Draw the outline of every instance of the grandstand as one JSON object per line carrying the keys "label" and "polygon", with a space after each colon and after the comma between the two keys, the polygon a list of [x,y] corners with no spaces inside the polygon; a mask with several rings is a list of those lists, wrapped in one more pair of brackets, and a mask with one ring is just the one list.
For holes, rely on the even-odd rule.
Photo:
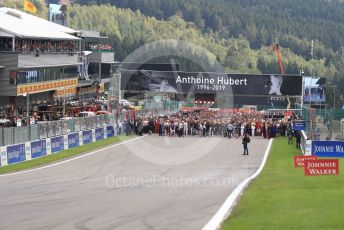
{"label": "grandstand", "polygon": [[15,9],[5,8],[0,8],[0,96],[0,114],[6,114],[9,118],[17,115],[26,116],[35,111],[45,110],[48,105],[50,110],[60,110],[68,100],[96,98],[105,92],[106,83],[108,89],[112,63],[114,63],[114,54],[110,41],[105,37],[101,37],[99,32],[89,31],[78,31],[40,18]]}
{"label": "grandstand", "polygon": [[[19,114],[23,115],[29,106],[31,111],[33,106],[39,107],[40,105],[55,101],[57,98],[57,91],[62,89],[66,91],[67,97],[74,97],[78,83],[77,68],[79,64],[78,53],[80,53],[80,46],[81,40],[78,36],[80,32],[64,26],[59,25],[15,9],[4,8],[0,8],[0,64],[5,67],[0,70],[0,113],[5,113],[11,116]],[[30,99],[25,98],[26,94],[30,96]],[[65,90],[71,88],[74,90]]]}

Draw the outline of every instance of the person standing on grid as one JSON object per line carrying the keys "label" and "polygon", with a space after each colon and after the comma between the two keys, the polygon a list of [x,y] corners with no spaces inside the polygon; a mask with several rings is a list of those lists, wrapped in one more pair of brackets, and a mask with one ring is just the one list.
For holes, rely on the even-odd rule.
{"label": "person standing on grid", "polygon": [[248,143],[250,143],[250,138],[248,134],[246,133],[245,133],[243,139],[242,137],[242,142],[244,149],[244,151],[243,155],[249,155],[248,150]]}

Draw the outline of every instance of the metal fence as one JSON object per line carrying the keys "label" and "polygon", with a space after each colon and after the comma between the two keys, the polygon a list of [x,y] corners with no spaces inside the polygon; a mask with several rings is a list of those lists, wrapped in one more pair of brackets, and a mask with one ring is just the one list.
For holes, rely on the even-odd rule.
{"label": "metal fence", "polygon": [[159,101],[151,100],[147,100],[146,98],[145,102],[144,109],[140,110],[136,112],[137,115],[142,116],[146,114],[153,116],[167,115],[175,113],[179,111],[183,104],[183,102],[179,101],[165,100]]}
{"label": "metal fence", "polygon": [[0,146],[10,145],[52,137],[66,134],[79,131],[92,129],[100,127],[104,127],[108,125],[115,125],[118,121],[123,120],[122,115],[101,115],[97,116],[81,118],[76,118],[69,120],[63,120],[46,122],[34,125],[20,127],[0,128]]}
{"label": "metal fence", "polygon": [[[36,140],[58,136],[80,131],[93,129],[110,125],[114,125],[125,120],[131,112],[128,111],[115,115],[112,114],[81,118],[75,118],[68,120],[51,121],[33,125],[20,127],[0,128],[0,146],[12,145]],[[160,105],[151,105],[147,108],[135,112],[137,116],[156,116],[170,114],[178,112],[180,108],[180,102],[165,102]]]}
{"label": "metal fence", "polygon": [[308,136],[312,139],[316,139],[317,136],[321,139],[335,140],[336,139],[342,139],[341,134],[341,125],[340,121],[344,116],[344,110],[338,110],[323,108],[313,108],[311,109],[307,107],[303,107],[302,112],[303,116],[306,121],[306,132],[310,134]]}

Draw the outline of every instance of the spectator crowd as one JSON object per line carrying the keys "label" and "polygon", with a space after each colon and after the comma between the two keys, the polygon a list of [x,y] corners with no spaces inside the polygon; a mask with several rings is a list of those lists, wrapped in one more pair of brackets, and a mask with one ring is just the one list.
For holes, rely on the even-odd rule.
{"label": "spectator crowd", "polygon": [[252,136],[261,136],[268,139],[280,136],[286,137],[292,132],[293,136],[300,135],[292,131],[291,120],[279,119],[273,119],[266,116],[260,112],[256,112],[238,111],[234,110],[230,112],[208,111],[198,111],[183,113],[177,113],[170,116],[164,116],[154,117],[150,116],[132,117],[127,120],[124,124],[124,130],[128,135],[133,132],[137,135],[141,135],[144,133],[154,133],[160,136],[173,136],[182,137],[189,136],[212,137],[225,137],[229,138],[236,137],[242,137],[246,133]]}
{"label": "spectator crowd", "polygon": [[[35,40],[21,39],[17,39],[15,42],[14,52],[28,53],[32,52],[51,53],[73,53],[78,51],[77,49],[78,47],[77,42],[73,41],[43,40]],[[0,41],[0,51],[12,51],[12,38],[2,38]]]}

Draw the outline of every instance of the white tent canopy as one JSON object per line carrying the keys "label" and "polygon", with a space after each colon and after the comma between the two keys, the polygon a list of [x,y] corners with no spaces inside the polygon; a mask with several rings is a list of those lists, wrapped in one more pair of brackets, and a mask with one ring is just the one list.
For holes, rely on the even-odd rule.
{"label": "white tent canopy", "polygon": [[12,38],[15,37],[15,36],[9,33],[2,31],[0,31],[0,37],[8,37]]}
{"label": "white tent canopy", "polygon": [[15,9],[5,8],[0,8],[0,35],[5,34],[12,35],[16,37],[32,39],[45,39],[68,40],[78,40],[81,39],[71,34],[78,34],[79,32],[70,28],[54,23],[32,15],[23,12]]}

